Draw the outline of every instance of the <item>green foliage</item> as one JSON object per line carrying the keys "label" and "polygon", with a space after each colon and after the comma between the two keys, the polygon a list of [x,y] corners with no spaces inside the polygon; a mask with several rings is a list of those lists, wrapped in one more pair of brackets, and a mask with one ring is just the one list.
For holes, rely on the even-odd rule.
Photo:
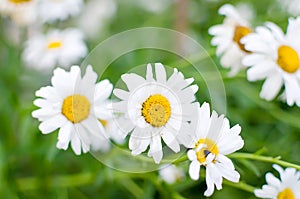
{"label": "green foliage", "polygon": [[[34,92],[39,88],[49,84],[51,75],[41,73],[26,68],[20,58],[27,32],[26,28],[19,28],[19,36],[20,42],[14,43],[4,29],[11,27],[11,21],[3,17],[0,22],[1,29],[0,34],[0,122],[0,198],[56,198],[60,199],[71,198],[85,199],[90,198],[141,198],[145,199],[156,198],[204,198],[203,193],[206,188],[203,172],[200,181],[192,181],[188,176],[183,180],[171,185],[167,184],[157,177],[157,171],[145,173],[124,173],[107,167],[89,154],[77,156],[69,149],[65,151],[59,150],[55,147],[57,139],[57,132],[46,135],[42,135],[38,129],[39,122],[31,117],[31,112],[36,109],[32,103],[35,97]],[[227,71],[219,65],[219,60],[214,54],[212,58],[217,65],[222,76],[226,92],[226,116],[231,120],[231,125],[238,124],[242,126],[242,136],[245,141],[245,147],[240,151],[275,157],[280,155],[282,159],[299,165],[300,137],[300,109],[296,107],[289,107],[282,102],[275,100],[271,102],[267,102],[259,98],[259,90],[262,82],[254,83],[247,82],[244,71],[232,78],[227,77]],[[150,26],[161,27],[173,29],[175,22],[176,6],[173,2],[167,9],[160,13],[153,13],[143,10],[132,0],[119,0],[116,14],[103,28],[102,32],[95,38],[87,40],[90,51],[99,43],[112,35],[129,29]],[[145,49],[131,52],[115,60],[105,72],[101,78],[107,78],[114,83],[119,83],[121,74],[131,70],[131,67],[157,61],[161,62],[172,67],[176,67],[188,77],[194,77],[196,82],[199,86],[197,97],[200,103],[211,100],[205,82],[189,64],[174,54],[158,50]],[[187,33],[198,42],[212,55],[216,49],[210,45],[211,36],[206,32],[210,26],[221,23],[224,18],[217,13],[218,8],[227,1],[190,0],[186,11],[187,19]],[[236,168],[240,173],[242,184],[234,185],[228,182],[224,184],[224,188],[220,191],[216,191],[211,198],[217,199],[222,198],[238,199],[242,197],[250,199],[255,198],[247,184],[258,188],[265,182],[264,176],[267,171],[271,171],[271,163],[260,162],[256,160],[233,157]],[[256,12],[255,25],[260,25],[267,21],[274,21],[280,26],[285,28],[289,16],[272,0],[253,0],[243,1],[236,0],[227,2],[234,4],[245,2],[250,4]],[[188,162],[181,162],[180,165],[188,171]],[[200,58],[199,62],[205,64],[205,58]],[[106,158],[113,158],[108,154]],[[214,79],[208,74],[208,78]]]}

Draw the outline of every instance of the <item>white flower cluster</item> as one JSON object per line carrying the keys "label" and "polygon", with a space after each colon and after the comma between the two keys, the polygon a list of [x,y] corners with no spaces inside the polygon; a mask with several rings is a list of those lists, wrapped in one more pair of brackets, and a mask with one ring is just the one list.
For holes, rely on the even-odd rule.
{"label": "white flower cluster", "polygon": [[[208,188],[204,195],[209,196],[213,194],[215,185],[218,190],[222,188],[222,178],[235,182],[239,181],[239,175],[230,159],[225,156],[243,147],[244,142],[240,135],[241,127],[237,125],[231,128],[228,120],[214,111],[210,115],[210,108],[208,103],[204,103],[201,107],[196,100],[195,94],[198,89],[198,85],[192,85],[194,78],[185,79],[182,73],[175,68],[172,75],[168,78],[165,68],[161,63],[156,63],[153,68],[151,64],[147,65],[145,78],[134,73],[124,74],[121,77],[129,90],[124,90],[116,88],[114,90],[112,85],[107,79],[96,83],[97,75],[89,65],[85,74],[82,78],[79,66],[72,66],[69,73],[60,68],[55,69],[51,82],[52,86],[43,87],[35,93],[38,98],[33,103],[40,108],[31,114],[42,123],[38,126],[42,133],[47,134],[59,129],[58,136],[57,148],[66,150],[70,142],[73,151],[78,155],[93,150],[100,150],[105,151],[110,147],[109,138],[115,138],[120,144],[129,135],[129,148],[134,156],[148,151],[148,156],[153,158],[155,163],[160,163],[163,157],[163,144],[176,153],[182,150],[181,145],[190,149],[187,154],[191,162],[189,173],[193,180],[199,180],[200,166],[206,167],[206,180]],[[161,171],[162,178],[171,183],[183,176],[174,168],[171,170]],[[108,101],[112,91],[121,100],[117,102]]]}
{"label": "white flower cluster", "polygon": [[[295,105],[300,106],[300,43],[298,37],[300,30],[300,17],[294,18],[290,18],[286,33],[285,33],[274,23],[268,22],[263,26],[259,26],[254,29],[247,20],[243,19],[243,15],[236,10],[232,5],[226,4],[220,8],[219,13],[226,16],[223,24],[214,26],[209,29],[209,33],[214,36],[211,43],[217,46],[217,55],[221,57],[220,64],[226,68],[232,68],[230,75],[234,75],[242,68],[247,68],[247,80],[252,81],[265,80],[262,89],[260,93],[260,97],[269,101],[274,99],[281,93],[280,98],[285,100],[289,106]],[[284,88],[281,94],[282,87]]]}

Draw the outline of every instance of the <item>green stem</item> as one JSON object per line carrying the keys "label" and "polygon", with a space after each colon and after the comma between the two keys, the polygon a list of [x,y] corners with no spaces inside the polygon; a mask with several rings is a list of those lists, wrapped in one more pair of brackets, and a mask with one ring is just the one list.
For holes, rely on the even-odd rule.
{"label": "green stem", "polygon": [[294,168],[298,170],[300,170],[300,165],[294,164],[286,161],[280,160],[282,158],[279,156],[277,157],[263,156],[255,154],[247,153],[234,153],[230,155],[228,155],[229,158],[240,159],[248,159],[260,161],[264,162],[268,162],[280,165],[286,167],[290,167]]}
{"label": "green stem", "polygon": [[256,188],[243,182],[234,183],[226,180],[224,180],[223,183],[232,187],[237,188],[241,190],[247,191],[248,192],[253,193],[255,189]]}

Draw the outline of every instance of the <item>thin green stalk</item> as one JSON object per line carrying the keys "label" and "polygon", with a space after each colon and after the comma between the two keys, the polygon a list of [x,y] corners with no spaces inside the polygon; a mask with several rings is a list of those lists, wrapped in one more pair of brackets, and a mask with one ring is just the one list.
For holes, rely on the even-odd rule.
{"label": "thin green stalk", "polygon": [[300,165],[294,164],[286,161],[280,160],[281,158],[280,156],[276,157],[264,156],[259,155],[250,153],[234,153],[230,155],[228,155],[229,158],[240,159],[248,159],[260,161],[264,162],[268,162],[280,165],[286,167],[290,167],[294,168],[298,170],[300,170]]}
{"label": "thin green stalk", "polygon": [[141,199],[144,194],[144,191],[132,180],[130,179],[132,178],[128,178],[120,180],[117,182],[119,183],[125,188],[134,196],[139,199],[140,197]]}
{"label": "thin green stalk", "polygon": [[236,188],[252,193],[254,192],[255,187],[254,187],[243,182],[234,183],[226,180],[224,180],[223,183],[232,187]]}

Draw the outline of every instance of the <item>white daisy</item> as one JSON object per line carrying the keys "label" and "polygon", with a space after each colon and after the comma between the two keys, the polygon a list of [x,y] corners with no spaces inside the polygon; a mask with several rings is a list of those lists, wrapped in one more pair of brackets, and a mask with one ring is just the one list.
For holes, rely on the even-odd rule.
{"label": "white daisy", "polygon": [[199,88],[195,85],[190,86],[194,78],[184,79],[183,75],[176,68],[168,80],[163,64],[155,63],[155,72],[156,80],[153,78],[152,67],[149,63],[147,67],[146,79],[133,73],[120,76],[127,86],[129,91],[125,91],[120,89],[114,89],[114,94],[123,101],[112,104],[115,112],[124,114],[124,118],[118,122],[123,132],[127,134],[132,131],[129,141],[129,147],[132,151],[132,155],[137,155],[145,151],[150,144],[148,156],[154,158],[155,163],[159,163],[163,157],[161,137],[166,144],[170,148],[175,152],[179,152],[180,148],[179,144],[187,145],[189,140],[188,136],[188,122],[193,116],[194,105],[192,104],[195,100],[195,93]]}
{"label": "white daisy", "polygon": [[267,185],[263,185],[262,189],[256,189],[254,192],[255,196],[260,198],[281,199],[299,199],[300,197],[300,172],[293,168],[286,168],[284,171],[280,166],[276,165],[272,165],[274,166],[272,167],[278,171],[280,175],[280,179],[276,178],[272,173],[267,173],[266,176]]}
{"label": "white daisy", "polygon": [[[71,142],[71,146],[76,155],[80,155],[82,150],[83,154],[89,151],[91,146],[97,142],[102,144],[104,151],[110,145],[105,142],[109,142],[105,137],[105,130],[103,126],[99,121],[98,118],[105,120],[110,115],[106,105],[109,97],[112,91],[112,85],[107,79],[96,84],[97,75],[93,70],[91,66],[87,67],[85,76],[81,77],[81,72],[79,66],[72,66],[69,73],[60,68],[54,69],[54,74],[51,80],[52,86],[43,87],[36,92],[36,96],[41,98],[34,100],[34,104],[41,108],[32,112],[32,116],[38,119],[41,123],[38,127],[43,134],[47,134],[59,129],[58,136],[57,148],[66,150],[68,148],[69,142]],[[98,145],[95,149],[99,149]]]}
{"label": "white daisy", "polygon": [[116,2],[113,0],[91,0],[86,4],[85,8],[80,17],[78,22],[79,24],[80,29],[89,37],[94,38],[92,37],[97,37],[108,20],[116,13],[117,7]]}
{"label": "white daisy", "polygon": [[29,25],[33,23],[36,19],[37,15],[36,14],[36,5],[37,1],[35,0],[0,0],[0,12],[4,15],[9,16],[16,24],[21,25]]}
{"label": "white daisy", "polygon": [[198,105],[198,117],[193,120],[191,124],[194,130],[195,128],[194,142],[187,154],[190,161],[192,161],[189,168],[189,174],[192,180],[198,180],[200,173],[200,166],[206,166],[206,179],[207,189],[204,194],[206,196],[211,196],[214,191],[214,185],[219,191],[222,187],[222,177],[223,177],[232,182],[238,182],[240,175],[235,169],[231,160],[225,156],[242,148],[244,144],[244,142],[240,135],[241,128],[238,124],[231,128],[228,119],[222,115],[218,117],[217,113],[213,111],[210,117],[210,108],[208,103],[204,103],[199,109]]}
{"label": "white daisy", "polygon": [[288,13],[292,15],[297,16],[300,14],[300,7],[299,0],[277,0],[277,1],[281,8],[283,8],[284,11],[288,11]]}
{"label": "white daisy", "polygon": [[168,165],[166,164],[162,164],[159,170],[159,175],[162,180],[170,184],[174,184],[176,182],[181,180],[185,178],[185,174],[183,168],[179,167],[176,167],[176,166],[172,164]]}
{"label": "white daisy", "polygon": [[300,63],[300,57],[299,59],[300,48],[298,36],[300,32],[300,18],[295,19],[290,19],[286,34],[285,35],[278,26],[272,23],[266,23],[266,26],[257,27],[255,33],[252,33],[242,39],[246,49],[251,51],[253,53],[246,56],[243,61],[244,64],[250,67],[247,72],[247,77],[249,81],[265,80],[262,89],[260,93],[260,97],[269,101],[275,98],[280,91],[283,84],[285,88],[283,95],[286,100],[288,105],[292,106],[295,102],[300,107],[300,69],[299,71]]}
{"label": "white daisy", "polygon": [[39,5],[39,15],[43,22],[47,22],[51,23],[56,21],[57,20],[65,20],[69,17],[71,16],[75,16],[79,14],[84,4],[83,0],[40,0]]}
{"label": "white daisy", "polygon": [[67,29],[62,31],[56,30],[52,31],[46,35],[41,34],[33,37],[27,41],[25,49],[23,53],[23,59],[28,67],[34,68],[43,71],[48,71],[55,67],[55,66],[66,67],[77,62],[87,54],[87,48],[83,40],[83,34],[79,30],[75,29]]}
{"label": "white daisy", "polygon": [[246,67],[241,63],[243,57],[249,53],[249,51],[245,50],[244,45],[240,41],[241,39],[252,31],[248,22],[245,18],[241,17],[244,16],[237,11],[232,5],[226,4],[219,9],[219,14],[224,15],[225,17],[223,24],[212,26],[209,30],[209,34],[214,36],[211,42],[212,45],[217,46],[216,54],[221,57],[220,64],[225,68],[231,68],[229,75],[233,76],[241,69]]}

